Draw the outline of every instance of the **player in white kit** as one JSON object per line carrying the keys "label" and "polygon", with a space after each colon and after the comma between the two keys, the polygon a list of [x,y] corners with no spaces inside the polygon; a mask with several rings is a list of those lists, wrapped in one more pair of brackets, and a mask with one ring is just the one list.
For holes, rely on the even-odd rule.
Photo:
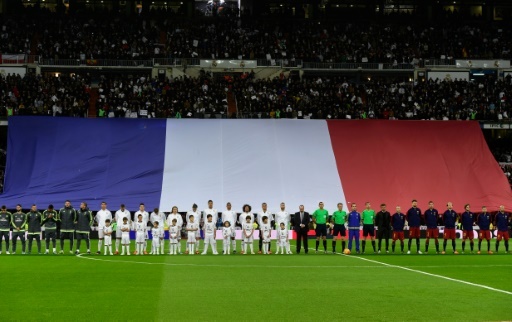
{"label": "player in white kit", "polygon": [[281,248],[282,250],[282,254],[291,254],[287,251],[285,252],[289,244],[288,235],[288,228],[287,230],[284,223],[280,223],[280,229],[277,231],[278,245],[276,254],[280,254]]}
{"label": "player in white kit", "polygon": [[[291,218],[289,213],[285,210],[285,204],[283,201],[280,205],[280,211],[278,211],[275,215],[275,220],[276,230],[279,230],[279,227],[280,223],[284,223],[287,231],[289,229],[290,219]],[[289,240],[288,243],[286,247],[286,252],[287,254],[291,254]]]}
{"label": "player in white kit", "polygon": [[211,245],[213,255],[217,255],[217,248],[215,236],[216,230],[216,225],[213,221],[213,217],[210,213],[207,216],[207,221],[204,226],[204,248],[202,254],[203,255],[207,255],[208,245]]}
{"label": "player in white kit", "polygon": [[[150,215],[150,222],[154,224],[157,220],[159,222],[159,226],[160,230],[164,231],[164,224],[166,217],[165,218],[165,213],[159,211],[159,208],[154,208],[153,212]],[[163,241],[160,244],[160,254],[164,254],[164,250],[165,244]],[[162,235],[163,239],[164,235]]]}
{"label": "player in white kit", "polygon": [[182,216],[178,212],[178,208],[175,206],[172,207],[172,211],[167,217],[167,221],[168,227],[171,227],[174,220],[176,220],[177,232],[177,234],[176,249],[179,254],[181,254],[181,233],[183,225],[183,220]]}
{"label": "player in white kit", "polygon": [[127,255],[130,255],[130,225],[128,222],[128,218],[124,216],[123,221],[124,222],[120,225],[121,227],[121,237],[122,251],[121,255],[125,255],[125,250]]}
{"label": "player in white kit", "polygon": [[116,249],[115,254],[118,255],[119,253],[119,247],[121,243],[122,235],[121,226],[123,223],[123,218],[126,218],[125,217],[129,219],[129,223],[131,220],[131,216],[130,212],[126,209],[124,204],[120,204],[120,208],[115,214],[114,219],[117,225],[116,230],[116,246],[115,244]]}
{"label": "player in white kit", "polygon": [[172,255],[176,255],[179,241],[178,236],[180,234],[181,230],[178,228],[177,223],[177,219],[172,219],[171,224],[170,226],[169,224],[169,234],[170,246],[170,250],[169,254]]}
{"label": "player in white kit", "polygon": [[161,229],[159,225],[159,221],[155,221],[153,222],[152,235],[152,250],[151,254],[155,255],[159,255],[160,253],[160,245],[163,244],[163,229]]}
{"label": "player in white kit", "polygon": [[199,229],[199,225],[193,221],[195,221],[195,219],[194,215],[190,215],[188,219],[189,221],[187,225],[186,229],[188,233],[187,238],[187,253],[191,255],[193,255],[195,251],[196,241],[197,232]]}
{"label": "player in white kit", "polygon": [[138,218],[139,215],[142,215],[142,220],[146,226],[144,241],[143,246],[143,254],[147,254],[147,239],[149,238],[148,233],[148,228],[147,224],[149,220],[149,214],[146,210],[145,212],[145,204],[140,202],[139,209],[134,215],[134,218]]}
{"label": "player in white kit", "polygon": [[262,218],[262,222],[260,226],[260,230],[262,242],[263,243],[262,252],[264,254],[269,254],[269,248],[271,237],[271,225],[267,216],[263,216]]}
{"label": "player in white kit", "polygon": [[235,236],[236,238],[235,227],[236,221],[237,219],[236,212],[231,209],[231,204],[229,201],[226,206],[227,210],[222,213],[222,221],[224,224],[224,228],[225,226],[225,221],[229,222],[231,230],[231,234],[230,238],[232,243],[233,251],[235,254],[236,252],[236,241]]}
{"label": "player in white kit", "polygon": [[[200,227],[200,225],[201,215],[199,211],[197,211],[198,206],[194,203],[192,207],[192,211],[187,212],[186,217],[187,224],[190,223],[190,217],[191,215],[194,219],[194,223],[197,224],[198,228]],[[195,244],[195,249],[196,253],[199,253],[199,249],[200,239],[201,238],[199,228],[194,232],[196,233],[195,240],[196,240]],[[187,244],[189,243],[189,239],[187,239]]]}
{"label": "player in white kit", "polygon": [[[262,246],[263,248],[263,235],[262,231],[263,219],[265,217],[267,217],[268,221],[269,226],[270,225],[273,219],[273,217],[272,213],[268,210],[267,205],[266,203],[262,203],[262,211],[258,212],[257,216],[257,220],[259,227],[260,238],[259,239],[259,249],[258,253],[262,253]],[[271,253],[270,248],[270,241],[266,244],[267,248],[267,251],[263,253]]]}
{"label": "player in white kit", "polygon": [[139,219],[135,222],[136,242],[136,254],[141,255],[145,254],[144,249],[145,251],[144,243],[146,239],[147,228],[147,224],[143,220],[143,216],[142,214],[138,214],[137,219]]}
{"label": "player in white kit", "polygon": [[97,225],[98,233],[98,249],[97,254],[101,254],[102,247],[104,239],[104,236],[103,229],[105,225],[105,222],[108,218],[111,222],[112,220],[112,216],[111,212],[107,209],[107,205],[106,201],[101,203],[101,208],[97,213],[95,217],[95,220],[98,226]]}
{"label": "player in white kit", "polygon": [[216,209],[214,208],[213,207],[213,202],[212,200],[208,200],[208,208],[206,208],[203,212],[203,219],[206,223],[206,220],[208,215],[212,215],[212,222],[214,223],[215,227],[216,228],[217,228],[218,218],[218,213]]}
{"label": "player in white kit", "polygon": [[243,254],[247,254],[247,246],[249,246],[251,253],[251,254],[255,254],[253,248],[253,239],[254,227],[252,222],[251,224],[251,218],[250,216],[246,216],[246,222],[242,225],[243,237]]}
{"label": "player in white kit", "polygon": [[112,231],[113,233],[112,227],[110,224],[111,222],[108,218],[105,222],[105,225],[103,229],[104,237],[104,247],[105,247],[104,251],[104,255],[107,255],[108,251],[110,252],[110,255],[113,255],[112,248]]}
{"label": "player in white kit", "polygon": [[223,235],[223,253],[224,255],[228,254],[229,256],[230,252],[230,247],[233,230],[229,221],[226,220],[224,223],[224,226],[222,231]]}

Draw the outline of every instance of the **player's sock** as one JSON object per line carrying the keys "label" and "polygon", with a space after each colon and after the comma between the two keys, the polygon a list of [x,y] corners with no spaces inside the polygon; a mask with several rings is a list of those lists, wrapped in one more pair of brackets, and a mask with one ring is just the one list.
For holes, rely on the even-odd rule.
{"label": "player's sock", "polygon": [[40,239],[36,239],[38,251],[38,253],[41,253],[41,243]]}
{"label": "player's sock", "polygon": [[499,243],[501,243],[497,240],[495,244],[495,251],[498,252],[499,247]]}
{"label": "player's sock", "polygon": [[243,244],[243,252],[246,253],[247,244],[245,241]]}
{"label": "player's sock", "polygon": [[505,240],[504,244],[505,242],[505,249],[507,253],[509,250],[509,241],[507,240]]}
{"label": "player's sock", "polygon": [[465,250],[465,240],[463,240],[462,243],[462,252],[466,251]]}
{"label": "player's sock", "polygon": [[104,247],[104,255],[107,255],[108,246],[106,244]]}
{"label": "player's sock", "polygon": [[385,240],[385,244],[386,250],[387,252],[389,248],[389,241],[387,237]]}
{"label": "player's sock", "polygon": [[[74,240],[73,236],[71,236],[69,241],[70,245],[70,251],[74,250],[73,249]],[[72,232],[71,234],[73,234]]]}
{"label": "player's sock", "polygon": [[60,240],[60,246],[62,252],[64,249],[64,240],[62,237]]}
{"label": "player's sock", "polygon": [[46,248],[46,250],[49,250],[50,244],[50,240],[47,239],[45,242]]}
{"label": "player's sock", "polygon": [[318,251],[319,245],[320,241],[319,243],[319,240],[316,240],[316,251]]}
{"label": "player's sock", "polygon": [[254,253],[253,247],[253,243],[251,243],[249,244],[251,253]]}
{"label": "player's sock", "polygon": [[164,254],[165,246],[164,240],[161,241],[160,253],[163,254]]}
{"label": "player's sock", "polygon": [[428,252],[429,245],[429,241],[427,240],[426,239],[425,246],[425,252]]}
{"label": "player's sock", "polygon": [[236,251],[236,240],[232,240],[232,246],[234,251]]}
{"label": "player's sock", "polygon": [[439,252],[439,243],[436,239],[435,244],[436,248],[436,252]]}
{"label": "player's sock", "polygon": [[323,243],[324,251],[327,251],[327,240],[323,240]]}
{"label": "player's sock", "polygon": [[373,250],[375,253],[376,249],[376,245],[375,240],[372,240],[371,242],[372,244]]}
{"label": "player's sock", "polygon": [[343,251],[346,247],[346,243],[343,239],[342,241],[342,249]]}
{"label": "player's sock", "polygon": [[420,250],[420,240],[421,239],[417,238],[416,239],[417,252],[421,251]]}
{"label": "player's sock", "polygon": [[334,239],[332,242],[332,251],[335,252],[336,252],[336,242]]}
{"label": "player's sock", "polygon": [[452,246],[454,253],[456,249],[456,243],[455,239],[452,239]]}
{"label": "player's sock", "polygon": [[487,247],[488,253],[490,250],[490,242],[491,241],[487,240]]}
{"label": "player's sock", "polygon": [[412,240],[413,239],[409,238],[408,243],[408,251],[410,251],[411,250]]}
{"label": "player's sock", "polygon": [[103,240],[99,239],[98,244],[98,251],[101,251],[103,243]]}
{"label": "player's sock", "polygon": [[405,244],[402,240],[401,242],[401,252],[404,252],[404,248]]}
{"label": "player's sock", "polygon": [[392,242],[392,252],[395,252],[395,242]]}
{"label": "player's sock", "polygon": [[381,249],[382,239],[378,239],[378,251],[382,250]]}
{"label": "player's sock", "polygon": [[121,239],[116,239],[116,252],[119,252],[120,240]]}
{"label": "player's sock", "polygon": [[88,238],[85,240],[86,242],[87,251],[90,251],[90,241]]}
{"label": "player's sock", "polygon": [[362,252],[364,253],[365,252],[366,240],[363,240],[362,243]]}
{"label": "player's sock", "polygon": [[443,242],[443,251],[446,251],[447,242],[446,238]]}
{"label": "player's sock", "polygon": [[471,239],[470,243],[470,247],[472,253],[474,249],[474,243]]}

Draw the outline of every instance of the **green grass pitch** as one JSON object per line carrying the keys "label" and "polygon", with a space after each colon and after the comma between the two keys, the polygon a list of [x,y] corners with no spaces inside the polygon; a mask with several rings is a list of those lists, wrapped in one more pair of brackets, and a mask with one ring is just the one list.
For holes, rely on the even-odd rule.
{"label": "green grass pitch", "polygon": [[[512,320],[512,255],[503,254],[504,246],[500,245],[501,253],[492,255],[435,255],[431,249],[429,255],[351,255],[315,254],[313,250],[307,255],[186,255],[134,256],[68,255],[0,255],[2,274],[0,289],[3,294],[0,304],[0,320],[105,321],[324,321],[334,320],[355,321],[485,321]],[[97,251],[97,240],[92,240],[92,250]],[[314,240],[310,240],[310,246],[314,246]],[[223,249],[219,241],[218,250]]]}

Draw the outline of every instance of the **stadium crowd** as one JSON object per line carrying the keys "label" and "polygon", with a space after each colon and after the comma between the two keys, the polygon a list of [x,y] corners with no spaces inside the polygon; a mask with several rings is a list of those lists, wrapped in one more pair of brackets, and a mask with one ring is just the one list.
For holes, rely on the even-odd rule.
{"label": "stadium crowd", "polygon": [[100,11],[67,14],[51,12],[43,9],[25,8],[16,15],[1,18],[3,42],[0,47],[3,53],[23,53],[37,55],[50,59],[146,59],[162,57],[170,58],[235,59],[276,59],[301,60],[311,62],[365,62],[418,64],[427,59],[454,58],[488,59],[509,58],[512,45],[512,31],[497,24],[489,24],[478,22],[462,22],[457,19],[449,19],[438,22],[423,23],[418,21],[389,19],[381,22],[375,21],[370,24],[364,21],[297,19],[293,20],[243,16],[239,17],[231,16],[215,19],[178,19],[169,11],[156,10],[138,15],[128,16],[114,12]]}
{"label": "stadium crowd", "polygon": [[[470,82],[459,80],[430,80],[423,82],[402,82],[371,79],[356,83],[341,77],[287,77],[283,75],[270,79],[255,79],[253,73],[246,73],[239,77],[216,78],[204,72],[198,77],[182,77],[171,79],[152,78],[148,76],[102,76],[97,87],[99,96],[95,106],[99,117],[114,117],[199,118],[227,113],[227,92],[234,91],[239,115],[225,115],[229,117],[252,118],[348,119],[451,120],[510,120],[512,114],[510,98],[512,94],[512,83],[509,78],[497,81],[489,79],[478,82]],[[89,74],[55,77],[27,74],[24,78],[17,75],[0,76],[1,102],[5,115],[23,115],[86,116],[90,102],[91,82]]]}

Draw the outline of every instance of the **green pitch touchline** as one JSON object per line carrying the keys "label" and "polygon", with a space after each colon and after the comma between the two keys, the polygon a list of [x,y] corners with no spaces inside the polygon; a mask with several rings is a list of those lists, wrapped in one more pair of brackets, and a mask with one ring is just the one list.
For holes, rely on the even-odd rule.
{"label": "green pitch touchline", "polygon": [[418,270],[412,269],[407,267],[396,265],[386,263],[361,257],[351,256],[340,253],[335,253],[342,256],[350,257],[373,263],[380,264],[389,267],[396,268],[425,275],[439,278],[468,285],[477,287],[509,295],[512,295],[512,292],[495,288],[488,286],[457,279],[452,278],[436,274],[434,274]]}

